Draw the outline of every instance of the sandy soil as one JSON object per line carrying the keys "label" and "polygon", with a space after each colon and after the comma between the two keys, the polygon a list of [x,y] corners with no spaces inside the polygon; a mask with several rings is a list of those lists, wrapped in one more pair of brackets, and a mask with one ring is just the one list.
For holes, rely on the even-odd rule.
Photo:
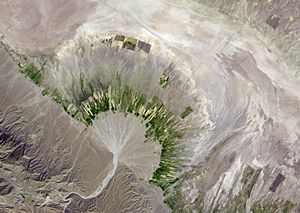
{"label": "sandy soil", "polygon": [[71,201],[65,212],[69,213],[78,212],[101,212],[105,213],[118,212],[128,212],[137,213],[146,212],[144,213],[153,212],[169,212],[168,208],[162,203],[162,195],[156,187],[144,183],[138,180],[132,171],[127,167],[120,163],[113,177],[109,183],[104,189],[102,193],[96,197],[88,199],[83,199],[77,195],[73,194],[68,197]]}
{"label": "sandy soil", "polygon": [[83,2],[79,0],[73,1],[48,0],[38,1],[24,0],[10,1],[4,0],[0,2],[0,7],[2,8],[0,17],[1,21],[0,26],[0,32],[6,36],[12,47],[16,48],[23,53],[34,55],[42,54],[46,52],[48,53],[63,41],[73,36],[76,29],[79,26],[88,19],[89,15],[95,12],[96,6],[95,2],[91,1],[87,1]]}
{"label": "sandy soil", "polygon": [[29,79],[25,79],[17,70],[15,63],[11,59],[2,47],[0,50],[0,88],[1,92],[0,97],[1,102],[0,107],[0,116],[1,138],[0,142],[1,160],[0,165],[1,177],[10,180],[10,183],[15,189],[5,197],[0,197],[0,210],[4,205],[18,208],[19,204],[26,200],[25,204],[38,206],[51,204],[55,203],[58,207],[63,208],[63,199],[68,193],[75,192],[85,195],[91,194],[105,178],[112,163],[112,154],[107,150],[105,146],[94,140],[91,133],[87,134],[86,127],[82,124],[76,121],[66,114],[61,107],[48,98],[41,95],[41,90],[32,84]]}
{"label": "sandy soil", "polygon": [[91,130],[94,134],[99,142],[105,144],[108,150],[113,153],[115,168],[117,167],[118,163],[122,163],[134,171],[135,175],[139,178],[147,181],[151,179],[154,171],[158,168],[161,145],[157,142],[147,141],[145,137],[146,130],[145,123],[141,119],[130,114],[125,117],[123,113],[114,113],[110,112],[99,116],[95,121]]}
{"label": "sandy soil", "polygon": [[[131,1],[110,1],[104,3],[104,7],[97,9],[101,11],[114,11],[106,18],[111,21],[97,21],[96,14],[93,21],[85,24],[78,31],[77,38],[87,35],[105,36],[119,32],[136,37],[141,37],[153,44],[153,54],[163,53],[174,60],[190,78],[186,83],[193,86],[195,94],[199,97],[206,97],[208,101],[206,106],[209,116],[209,122],[212,127],[209,134],[204,137],[200,136],[195,151],[193,164],[203,163],[213,147],[219,143],[223,150],[212,163],[217,169],[220,164],[223,169],[218,169],[214,179],[208,180],[210,187],[215,184],[220,174],[227,170],[230,177],[238,176],[245,164],[252,164],[259,167],[269,165],[276,167],[287,161],[286,157],[290,149],[294,148],[298,140],[299,119],[298,114],[300,93],[299,82],[289,70],[288,66],[284,62],[280,63],[276,55],[269,51],[268,46],[256,36],[254,31],[246,26],[235,25],[223,16],[207,8],[196,7],[192,10],[189,6],[179,3],[156,1],[144,1],[138,4]],[[294,173],[295,166],[282,168],[291,179],[285,182],[299,188],[299,183],[295,182]],[[293,190],[290,195],[286,193],[288,199],[296,195]],[[232,186],[228,184],[223,186],[228,190]],[[259,190],[267,191],[267,186]],[[232,159],[239,163],[238,168]],[[206,177],[215,172],[213,169]],[[229,161],[228,165],[221,163]],[[268,182],[272,182],[274,176]],[[138,11],[143,11],[143,15]],[[217,193],[213,191],[209,193]]]}
{"label": "sandy soil", "polygon": [[[174,61],[188,79],[185,83],[193,88],[191,95],[198,97],[194,103],[201,106],[202,110],[195,113],[193,119],[200,118],[205,110],[208,119],[202,124],[210,127],[203,134],[193,134],[193,153],[189,155],[195,173],[182,190],[185,202],[191,205],[201,193],[204,213],[215,207],[222,209],[241,189],[241,174],[246,165],[250,165],[255,168],[262,168],[262,172],[247,202],[248,213],[253,201],[279,199],[290,200],[299,206],[300,194],[299,170],[300,100],[300,81],[286,63],[276,55],[276,46],[258,38],[257,32],[249,26],[236,24],[228,18],[211,9],[184,1],[164,1],[160,0],[132,1],[127,0],[123,1],[111,0],[109,1],[98,1],[95,12],[90,14],[82,12],[82,17],[89,17],[89,21],[78,27],[75,40],[89,35],[91,40],[100,37],[105,37],[119,33],[140,38],[152,44],[152,55],[163,54]],[[44,36],[34,33],[40,28],[35,24],[28,30],[7,30],[8,23],[4,21],[0,29],[12,45],[30,53],[30,49],[37,51],[31,46],[25,47],[18,43],[20,39],[22,43],[30,39],[19,34],[36,35],[33,40]],[[48,29],[62,36],[53,37],[53,34],[45,33],[52,39],[44,41],[56,44],[63,40],[66,31],[61,27]],[[275,193],[270,192],[269,187],[280,171],[286,178]],[[64,48],[74,41],[67,41],[57,48],[59,53],[64,53]],[[17,26],[5,12],[3,20],[10,20],[11,26]],[[55,25],[58,20],[45,19],[45,25],[50,24]],[[72,26],[74,19],[68,19],[66,26]],[[31,3],[32,8],[39,8],[37,3]],[[67,32],[74,34],[74,28],[70,27]],[[296,60],[288,65],[297,67]],[[20,12],[20,17],[26,17],[27,13]],[[43,53],[49,53],[50,49],[46,50],[42,48]],[[32,23],[24,18],[25,23]],[[46,49],[54,46],[45,45]],[[33,17],[42,17],[37,14]]]}

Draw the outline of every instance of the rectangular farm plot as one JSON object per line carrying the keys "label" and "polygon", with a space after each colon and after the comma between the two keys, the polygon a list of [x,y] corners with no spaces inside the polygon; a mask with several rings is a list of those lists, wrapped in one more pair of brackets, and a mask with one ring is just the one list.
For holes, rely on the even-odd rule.
{"label": "rectangular farm plot", "polygon": [[142,50],[147,53],[150,53],[151,45],[145,42],[139,40],[138,43],[138,47],[141,51]]}
{"label": "rectangular farm plot", "polygon": [[129,37],[126,37],[124,40],[124,48],[127,49],[131,50],[135,50],[137,42],[137,39]]}
{"label": "rectangular farm plot", "polygon": [[274,192],[276,191],[278,187],[282,182],[285,178],[281,173],[279,173],[275,180],[273,182],[271,186],[269,187],[270,191]]}

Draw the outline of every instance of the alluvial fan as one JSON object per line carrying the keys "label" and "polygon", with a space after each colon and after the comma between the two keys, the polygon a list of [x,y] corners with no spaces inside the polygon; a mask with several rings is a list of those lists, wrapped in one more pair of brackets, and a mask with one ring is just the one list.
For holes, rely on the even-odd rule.
{"label": "alluvial fan", "polygon": [[281,0],[253,0],[249,1],[231,0],[110,0],[102,1],[86,0],[52,1],[54,0],[0,1],[0,212],[98,212],[111,213],[128,212],[132,213],[167,212],[288,213],[300,211],[300,117],[299,40],[300,30],[300,2]]}
{"label": "alluvial fan", "polygon": [[115,173],[119,162],[123,163],[133,170],[138,177],[162,188],[167,199],[170,191],[177,183],[182,170],[190,161],[193,154],[194,144],[198,136],[205,131],[202,124],[205,120],[205,116],[201,117],[201,113],[193,116],[193,110],[202,111],[202,106],[193,94],[189,85],[189,79],[168,59],[162,56],[149,55],[108,47],[99,41],[91,44],[81,39],[72,41],[58,51],[58,57],[53,59],[53,63],[48,65],[48,71],[47,75],[51,75],[52,82],[46,82],[45,89],[50,90],[52,84],[60,86],[56,89],[60,95],[60,102],[69,114],[88,125],[92,126],[92,130],[114,155],[114,165],[106,180],[93,195],[101,192],[103,188]]}

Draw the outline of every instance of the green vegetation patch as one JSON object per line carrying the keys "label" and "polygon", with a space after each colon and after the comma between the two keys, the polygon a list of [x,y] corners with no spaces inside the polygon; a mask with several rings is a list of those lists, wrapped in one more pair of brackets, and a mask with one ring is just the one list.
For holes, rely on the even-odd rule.
{"label": "green vegetation patch", "polygon": [[[44,87],[42,93],[43,95],[51,97],[54,101],[61,105],[68,114],[87,125],[92,125],[94,120],[98,114],[106,111],[119,112],[123,112],[125,116],[130,113],[146,121],[146,129],[145,137],[150,141],[157,141],[162,145],[159,167],[154,173],[150,182],[160,187],[166,196],[170,193],[171,186],[175,184],[178,180],[177,176],[180,169],[184,163],[184,160],[177,158],[177,154],[180,139],[182,139],[184,132],[179,127],[179,119],[173,112],[168,109],[164,102],[155,96],[150,98],[145,95],[140,93],[128,85],[122,84],[120,74],[117,73],[115,79],[108,85],[103,85],[99,82],[90,82],[81,74],[78,81],[72,85],[79,85],[79,92],[72,88],[71,91],[74,100],[71,101],[64,98],[60,91],[56,88]],[[19,64],[20,72],[31,79],[37,85],[43,87],[42,84],[44,73],[42,69],[38,69],[33,63],[23,65]],[[189,106],[184,113],[184,117],[188,115],[192,110]],[[136,41],[126,39],[129,43],[135,45]],[[170,202],[170,200],[165,202]]]}
{"label": "green vegetation patch", "polygon": [[189,114],[193,112],[192,108],[189,106],[185,108],[187,109],[183,110],[185,111],[181,113],[180,117],[183,119],[189,115]]}
{"label": "green vegetation patch", "polygon": [[[131,87],[121,82],[121,76],[117,73],[115,80],[110,85],[106,86],[101,85],[101,89],[94,87],[85,80],[84,77],[80,77],[80,89],[82,94],[79,99],[86,98],[76,107],[77,104],[70,104],[66,107],[69,114],[84,122],[88,125],[92,125],[94,120],[97,116],[100,113],[108,111],[117,112],[123,112],[125,115],[129,113],[141,118],[146,121],[146,129],[145,137],[150,141],[158,141],[162,147],[159,168],[154,173],[150,182],[162,188],[165,194],[169,194],[169,187],[179,180],[176,177],[181,165],[183,165],[183,160],[178,159],[176,154],[178,143],[183,136],[183,131],[179,129],[178,120],[172,111],[170,111],[164,103],[156,96],[150,98],[145,95],[140,93]],[[85,87],[86,84],[90,85],[89,87]]]}
{"label": "green vegetation patch", "polygon": [[242,189],[238,194],[238,195],[234,197],[234,198],[226,208],[226,212],[229,213],[246,213],[246,203],[251,194],[253,188],[258,178],[261,171],[261,169],[258,169],[256,170],[249,166],[248,166],[244,169],[242,181],[243,185]]}
{"label": "green vegetation patch", "polygon": [[50,96],[54,101],[63,106],[63,107],[66,111],[68,110],[66,110],[69,104],[68,104],[67,100],[64,100],[62,95],[58,89],[56,88],[45,87],[42,92],[43,95],[46,96]]}
{"label": "green vegetation patch", "polygon": [[256,202],[252,205],[251,210],[254,213],[274,213],[278,210],[278,206],[277,205],[273,203],[261,204]]}
{"label": "green vegetation patch", "polygon": [[43,70],[38,68],[32,63],[27,63],[24,65],[19,64],[20,72],[25,75],[25,76],[30,78],[36,85],[40,86],[42,82],[44,76],[44,72]]}
{"label": "green vegetation patch", "polygon": [[288,213],[292,211],[295,206],[295,204],[290,201],[286,201],[283,205],[283,213]]}
{"label": "green vegetation patch", "polygon": [[165,74],[163,74],[160,78],[160,85],[163,89],[167,87],[169,84],[170,77]]}
{"label": "green vegetation patch", "polygon": [[124,47],[131,48],[131,49],[135,49],[137,43],[137,39],[128,37],[126,37],[124,41]]}
{"label": "green vegetation patch", "polygon": [[[52,98],[53,100],[59,104],[69,113],[69,111],[67,109],[70,104],[68,100],[64,99],[63,100],[63,96],[60,91],[56,88],[51,88],[46,86],[46,87],[42,85],[43,80],[44,76],[44,70],[41,68],[39,68],[32,63],[27,63],[26,58],[25,62],[21,63],[18,64],[20,72],[26,76],[24,77],[29,77],[36,85],[41,87],[43,88],[42,93],[43,96],[48,96]],[[78,119],[82,119],[81,116],[78,116]]]}
{"label": "green vegetation patch", "polygon": [[273,199],[273,201],[265,203],[262,203],[256,202],[252,205],[251,210],[254,213],[274,213],[278,212],[287,213],[291,212],[295,206],[295,204],[290,201],[274,201]]}

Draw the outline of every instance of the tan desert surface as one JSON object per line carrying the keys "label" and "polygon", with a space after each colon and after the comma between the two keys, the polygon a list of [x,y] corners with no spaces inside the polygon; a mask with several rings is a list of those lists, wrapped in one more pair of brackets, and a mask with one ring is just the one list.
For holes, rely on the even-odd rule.
{"label": "tan desert surface", "polygon": [[300,39],[300,2],[278,0],[252,1],[226,0],[127,0],[121,1],[111,0],[63,1],[1,0],[0,9],[0,212],[103,212],[107,213],[132,212],[195,212],[262,213],[300,212]]}

